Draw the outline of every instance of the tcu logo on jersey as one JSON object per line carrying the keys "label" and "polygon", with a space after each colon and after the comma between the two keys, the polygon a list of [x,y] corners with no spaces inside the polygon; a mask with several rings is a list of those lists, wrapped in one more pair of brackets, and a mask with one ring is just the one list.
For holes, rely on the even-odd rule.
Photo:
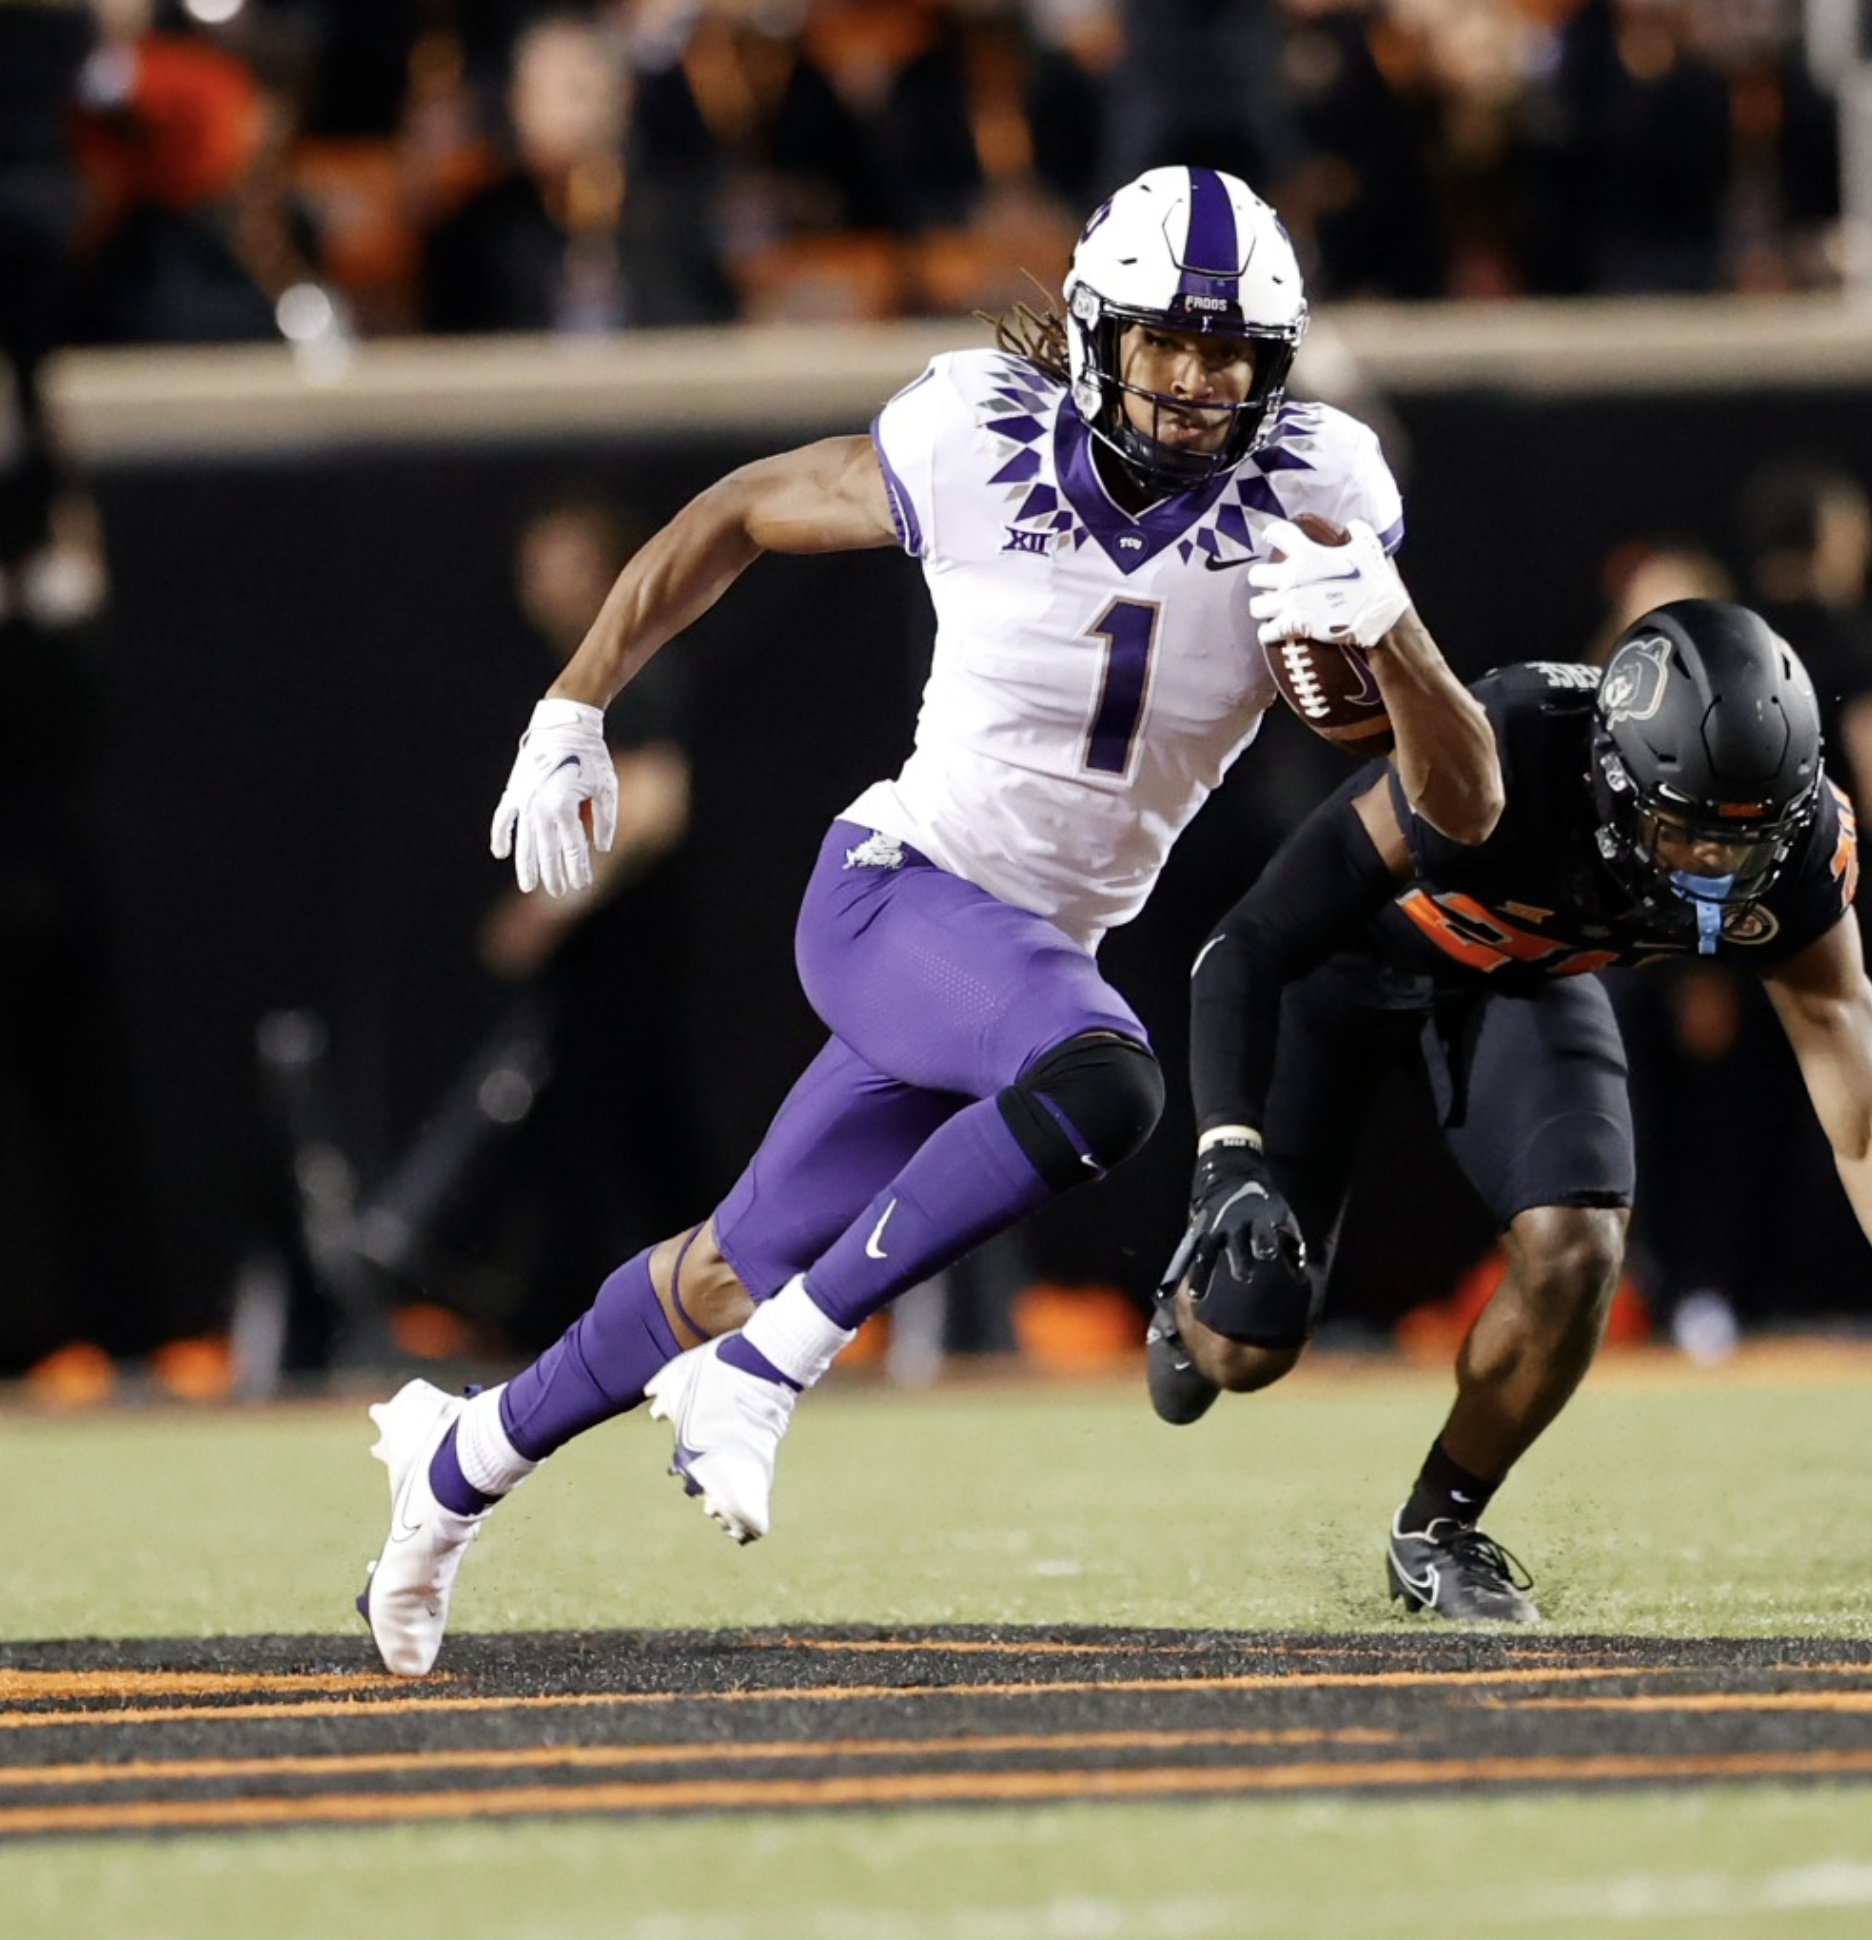
{"label": "tcu logo on jersey", "polygon": [[1043,555],[1048,552],[1052,534],[1045,530],[1025,530],[1011,525],[1006,528],[1008,537],[1002,551]]}
{"label": "tcu logo on jersey", "polygon": [[1662,636],[1646,636],[1628,643],[1615,658],[1615,664],[1606,672],[1601,689],[1603,715],[1608,723],[1650,720],[1656,713],[1664,697],[1666,668],[1672,644]]}

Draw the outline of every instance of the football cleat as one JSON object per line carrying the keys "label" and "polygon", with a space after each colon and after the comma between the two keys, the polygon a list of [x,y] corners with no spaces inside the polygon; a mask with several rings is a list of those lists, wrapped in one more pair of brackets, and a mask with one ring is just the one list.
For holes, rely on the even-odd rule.
{"label": "football cleat", "polygon": [[1437,1517],[1424,1530],[1406,1532],[1394,1520],[1386,1559],[1391,1598],[1412,1611],[1425,1609],[1454,1622],[1539,1622],[1542,1613],[1524,1593],[1533,1581],[1518,1560],[1475,1526]]}
{"label": "football cleat", "polygon": [[443,1641],[453,1587],[464,1554],[489,1512],[465,1515],[446,1509],[430,1490],[429,1471],[435,1452],[466,1403],[421,1380],[413,1380],[388,1401],[368,1409],[381,1437],[371,1451],[388,1469],[392,1508],[389,1534],[380,1556],[369,1568],[366,1585],[357,1601],[386,1667],[398,1675],[421,1676],[432,1668]]}
{"label": "football cleat", "polygon": [[677,1355],[646,1384],[652,1417],[670,1423],[675,1441],[670,1471],[737,1543],[747,1544],[769,1533],[772,1483],[778,1446],[787,1429],[798,1393],[794,1388],[739,1369],[721,1359],[719,1339]]}
{"label": "football cleat", "polygon": [[1155,1413],[1171,1425],[1185,1425],[1199,1419],[1217,1399],[1221,1389],[1197,1370],[1176,1325],[1173,1294],[1162,1295],[1156,1300],[1146,1338],[1148,1391]]}

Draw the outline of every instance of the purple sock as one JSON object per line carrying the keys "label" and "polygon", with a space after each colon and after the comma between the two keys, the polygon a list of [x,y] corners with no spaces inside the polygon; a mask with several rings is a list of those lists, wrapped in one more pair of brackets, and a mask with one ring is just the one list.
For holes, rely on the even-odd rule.
{"label": "purple sock", "polygon": [[461,1468],[457,1453],[457,1427],[452,1423],[431,1461],[429,1481],[432,1492],[444,1508],[463,1515],[477,1514],[499,1499],[482,1493],[469,1482]]}
{"label": "purple sock", "polygon": [[936,1129],[863,1213],[807,1271],[812,1302],[840,1326],[854,1328],[904,1290],[931,1276],[1053,1198],[1056,1192],[1039,1175],[1008,1127],[994,1098],[970,1104]]}
{"label": "purple sock", "polygon": [[643,1400],[645,1383],[681,1351],[651,1283],[648,1248],[611,1273],[601,1286],[590,1308],[537,1360],[510,1380],[500,1397],[501,1421],[517,1453],[530,1460],[541,1460],[583,1431],[634,1408]]}
{"label": "purple sock", "polygon": [[799,1384],[786,1376],[761,1352],[737,1333],[726,1338],[719,1351],[720,1359],[726,1363],[774,1383],[800,1391]]}

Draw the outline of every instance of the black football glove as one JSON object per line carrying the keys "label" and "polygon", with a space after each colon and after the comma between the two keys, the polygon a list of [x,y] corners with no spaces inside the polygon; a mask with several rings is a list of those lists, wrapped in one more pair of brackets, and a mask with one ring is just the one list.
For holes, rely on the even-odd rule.
{"label": "black football glove", "polygon": [[[1161,1284],[1166,1296],[1187,1275],[1192,1301],[1204,1303],[1212,1292],[1222,1292],[1213,1312],[1201,1309],[1203,1321],[1229,1337],[1273,1343],[1303,1339],[1310,1323],[1312,1300],[1306,1277],[1307,1249],[1297,1218],[1273,1179],[1261,1149],[1245,1141],[1216,1143],[1199,1156],[1192,1185],[1190,1221],[1182,1240],[1165,1268]],[[1214,1285],[1218,1264],[1226,1264],[1225,1280]]]}

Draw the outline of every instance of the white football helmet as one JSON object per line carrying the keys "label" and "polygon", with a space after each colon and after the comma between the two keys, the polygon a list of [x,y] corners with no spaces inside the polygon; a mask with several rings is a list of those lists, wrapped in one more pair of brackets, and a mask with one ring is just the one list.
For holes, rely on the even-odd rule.
{"label": "white football helmet", "polygon": [[[1157,482],[1183,487],[1234,468],[1270,433],[1309,315],[1295,251],[1275,213],[1238,178],[1209,168],[1178,166],[1151,169],[1114,193],[1089,219],[1077,243],[1064,288],[1072,398],[1091,430],[1128,465]],[[1135,429],[1123,412],[1122,393],[1157,398],[1120,378],[1119,337],[1126,326],[1140,322],[1176,332],[1212,332],[1250,339],[1259,347],[1251,394],[1237,407],[1230,435],[1214,454],[1175,449]]]}

